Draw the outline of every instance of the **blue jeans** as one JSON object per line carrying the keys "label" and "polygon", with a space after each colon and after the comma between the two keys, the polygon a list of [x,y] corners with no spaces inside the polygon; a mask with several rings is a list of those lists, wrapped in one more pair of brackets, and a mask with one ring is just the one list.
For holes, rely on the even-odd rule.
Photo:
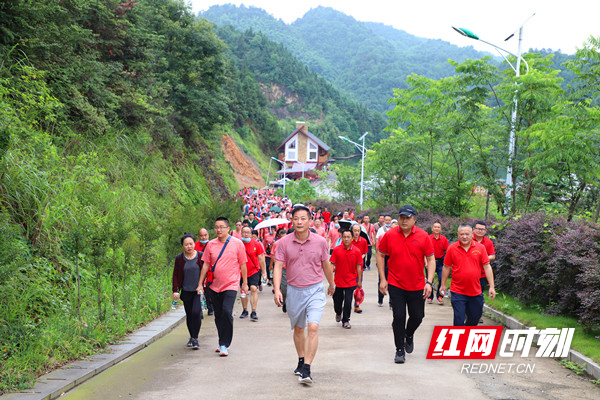
{"label": "blue jeans", "polygon": [[[436,264],[436,273],[438,277],[438,279],[437,298],[442,297],[440,293],[442,278],[443,265],[444,257],[440,258],[435,258]],[[428,299],[432,299],[431,300],[434,298],[433,289],[432,292]],[[426,278],[427,276],[427,271],[425,274]]]}
{"label": "blue jeans", "polygon": [[477,326],[482,314],[484,301],[482,293],[476,296],[469,296],[452,292],[451,293],[451,300],[454,313],[454,326]]}

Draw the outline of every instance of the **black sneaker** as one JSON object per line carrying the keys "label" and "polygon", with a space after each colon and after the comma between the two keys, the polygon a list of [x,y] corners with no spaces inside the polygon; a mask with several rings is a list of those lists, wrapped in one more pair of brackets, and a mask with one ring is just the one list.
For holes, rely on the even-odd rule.
{"label": "black sneaker", "polygon": [[251,320],[255,321],[259,320],[258,319],[257,315],[255,311],[252,311],[250,315]]}
{"label": "black sneaker", "polygon": [[297,367],[294,371],[294,374],[301,377],[304,364],[303,362],[299,361]]}
{"label": "black sneaker", "polygon": [[191,339],[192,341],[192,346],[191,346],[193,350],[198,350],[199,348],[199,343],[197,339]]}
{"label": "black sneaker", "polygon": [[188,347],[192,347],[193,345],[193,340],[194,339],[190,338],[189,341],[188,341],[186,346]]}
{"label": "black sneaker", "polygon": [[208,310],[207,314],[208,316],[212,316],[214,313],[214,311],[212,310]]}
{"label": "black sneaker", "polygon": [[404,349],[400,349],[398,350],[397,350],[395,355],[394,362],[398,364],[401,364],[405,362],[405,353]]}
{"label": "black sneaker", "polygon": [[299,378],[299,382],[303,384],[311,384],[314,382],[313,381],[310,375],[310,370],[304,366],[302,370],[301,376]]}
{"label": "black sneaker", "polygon": [[405,342],[405,349],[406,353],[412,353],[414,348],[414,338],[412,337],[408,337],[407,335]]}
{"label": "black sneaker", "polygon": [[247,318],[248,316],[249,315],[247,310],[243,310],[243,311],[240,316],[241,319]]}
{"label": "black sneaker", "polygon": [[340,322],[342,318],[341,314],[336,314],[335,320],[336,322]]}

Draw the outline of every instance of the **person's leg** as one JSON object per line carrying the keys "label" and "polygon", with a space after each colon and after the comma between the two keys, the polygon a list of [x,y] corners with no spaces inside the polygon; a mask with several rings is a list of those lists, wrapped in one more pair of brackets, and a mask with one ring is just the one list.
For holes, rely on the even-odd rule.
{"label": "person's leg", "polygon": [[443,297],[440,292],[442,280],[443,266],[443,262],[444,258],[443,257],[439,259],[436,259],[436,272],[438,279],[437,298]]}
{"label": "person's leg", "polygon": [[296,326],[294,327],[294,331],[293,338],[295,347],[299,358],[305,358],[305,345],[306,339],[305,332],[305,328],[301,328],[301,327]]}
{"label": "person's leg", "polygon": [[357,287],[351,287],[349,288],[344,288],[342,289],[343,295],[342,293],[343,299],[343,313],[342,322],[349,322],[352,309],[351,304],[352,306],[353,293],[356,288]]}
{"label": "person's leg", "polygon": [[258,287],[256,286],[252,286],[250,287],[251,291],[250,296],[251,309],[255,312],[257,308],[258,298]]}
{"label": "person's leg", "polygon": [[219,346],[223,345],[222,340],[223,320],[222,322],[223,316],[223,302],[222,293],[218,293],[209,288],[206,293],[211,299],[213,305],[214,317],[215,324],[218,334]]}
{"label": "person's leg", "polygon": [[483,294],[476,296],[466,296],[466,319],[465,326],[477,326],[482,315],[484,302]]}
{"label": "person's leg", "polygon": [[371,262],[372,250],[372,246],[368,246],[368,251],[366,255],[366,258],[365,265],[368,270],[370,270]]}
{"label": "person's leg", "polygon": [[404,291],[406,297],[406,301],[408,312],[409,317],[406,326],[406,337],[410,339],[413,337],[415,332],[420,325],[424,317],[425,313],[425,303],[423,297],[423,290],[417,291]]}
{"label": "person's leg", "polygon": [[204,290],[207,306],[207,311],[208,315],[213,315],[214,313],[213,305],[211,297],[208,294],[208,287],[204,286]]}
{"label": "person's leg", "polygon": [[466,296],[451,291],[451,299],[452,307],[454,312],[453,325],[456,326],[464,326],[465,322],[466,308]]}
{"label": "person's leg", "polygon": [[308,327],[307,330],[308,332],[305,343],[304,358],[304,364],[310,365],[314,359],[317,351],[318,345],[318,333],[319,323],[308,323]]}
{"label": "person's leg", "polygon": [[184,308],[186,315],[186,325],[191,338],[197,338],[197,333],[194,337],[194,331],[193,314],[192,316],[193,311],[192,296],[193,292],[182,291],[180,297],[181,301],[183,302]]}
{"label": "person's leg", "polygon": [[334,311],[336,315],[341,315],[342,313],[342,308],[344,296],[344,289],[339,287],[336,287],[333,296]]}
{"label": "person's leg", "polygon": [[396,350],[404,349],[404,344],[406,328],[406,297],[403,290],[392,285],[387,285],[393,312],[393,320],[392,325]]}
{"label": "person's leg", "polygon": [[220,337],[220,345],[223,345],[227,347],[231,345],[233,333],[233,309],[237,292],[233,290],[227,290],[221,293],[222,297],[222,312],[221,319],[222,327]]}

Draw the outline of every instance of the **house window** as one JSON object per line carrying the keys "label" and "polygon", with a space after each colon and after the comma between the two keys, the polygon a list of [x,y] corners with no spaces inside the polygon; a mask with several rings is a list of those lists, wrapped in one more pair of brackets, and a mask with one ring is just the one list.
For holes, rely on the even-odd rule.
{"label": "house window", "polygon": [[308,142],[307,151],[307,161],[312,162],[317,162],[318,160],[318,146],[313,142],[309,140]]}
{"label": "house window", "polygon": [[297,161],[297,135],[296,137],[292,139],[286,143],[286,148],[285,161]]}

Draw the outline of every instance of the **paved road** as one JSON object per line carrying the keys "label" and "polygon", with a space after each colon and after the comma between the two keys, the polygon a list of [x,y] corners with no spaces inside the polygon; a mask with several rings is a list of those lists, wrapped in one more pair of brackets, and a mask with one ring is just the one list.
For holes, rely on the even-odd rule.
{"label": "paved road", "polygon": [[[154,344],[71,391],[63,397],[68,400],[83,399],[238,399],[242,398],[269,399],[281,398],[292,399],[433,399],[437,398],[486,399],[600,399],[600,390],[550,359],[503,359],[502,362],[535,364],[534,372],[525,374],[461,374],[462,360],[426,360],[426,351],[435,325],[451,325],[452,311],[449,305],[426,305],[426,318],[415,336],[415,351],[408,356],[406,364],[398,365],[393,363],[394,350],[391,326],[391,312],[387,307],[379,308],[376,304],[377,273],[373,270],[365,273],[366,296],[363,315],[352,314],[352,330],[344,330],[335,322],[332,302],[330,297],[321,323],[319,350],[311,368],[314,384],[309,387],[299,384],[292,372],[297,362],[287,315],[274,306],[270,289],[259,294],[259,322],[238,319],[241,308],[238,298],[235,311],[234,336],[229,357],[221,358],[214,352],[217,344],[216,331],[212,317],[205,317],[200,334],[201,349],[196,352],[185,347],[188,337],[185,323]],[[486,319],[487,326],[496,324]]]}

